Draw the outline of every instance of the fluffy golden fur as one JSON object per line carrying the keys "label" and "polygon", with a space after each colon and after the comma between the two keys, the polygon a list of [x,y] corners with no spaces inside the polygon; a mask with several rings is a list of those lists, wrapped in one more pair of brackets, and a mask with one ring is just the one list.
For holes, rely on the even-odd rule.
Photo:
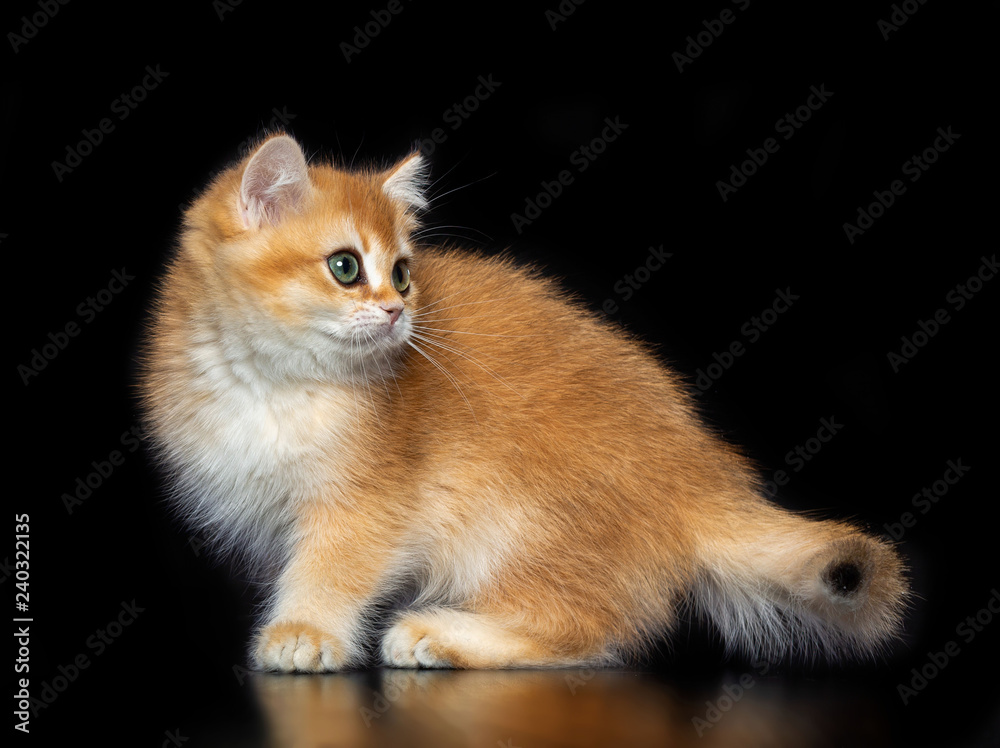
{"label": "fluffy golden fur", "polygon": [[[326,671],[361,664],[367,637],[378,635],[382,661],[400,667],[507,668],[617,663],[668,632],[688,607],[711,617],[729,644],[758,654],[850,654],[875,651],[896,633],[907,593],[901,563],[892,547],[843,522],[811,520],[763,500],[751,465],[699,421],[680,379],[638,342],[571,299],[553,281],[513,260],[419,245],[419,214],[425,206],[425,165],[419,153],[384,171],[349,172],[324,163],[308,164],[295,140],[277,134],[218,177],[188,210],[178,252],[168,268],[154,311],[141,385],[150,433],[173,485],[172,498],[187,520],[223,549],[278,568],[251,657],[260,669]],[[359,260],[359,279],[346,283],[334,276],[329,259],[345,249]],[[408,607],[380,626],[371,613],[403,589],[414,591]],[[410,285],[393,284],[408,270]]]}

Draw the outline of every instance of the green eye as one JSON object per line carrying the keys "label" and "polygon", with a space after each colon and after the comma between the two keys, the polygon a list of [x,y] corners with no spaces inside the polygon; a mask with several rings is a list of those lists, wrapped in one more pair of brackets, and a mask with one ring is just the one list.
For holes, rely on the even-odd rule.
{"label": "green eye", "polygon": [[328,260],[328,264],[333,274],[337,280],[345,284],[351,284],[358,280],[360,273],[360,267],[357,258],[350,252],[342,251],[331,256]]}
{"label": "green eye", "polygon": [[404,263],[400,262],[395,265],[392,272],[392,282],[395,289],[401,293],[405,292],[409,286],[410,280],[410,276],[408,268]]}

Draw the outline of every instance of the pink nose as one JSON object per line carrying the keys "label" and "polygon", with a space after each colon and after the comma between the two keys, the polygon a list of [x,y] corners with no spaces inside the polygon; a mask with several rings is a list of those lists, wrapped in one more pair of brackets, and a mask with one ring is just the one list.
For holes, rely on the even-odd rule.
{"label": "pink nose", "polygon": [[390,326],[395,324],[402,312],[404,307],[402,303],[396,303],[392,304],[384,303],[379,305],[389,316],[389,322]]}

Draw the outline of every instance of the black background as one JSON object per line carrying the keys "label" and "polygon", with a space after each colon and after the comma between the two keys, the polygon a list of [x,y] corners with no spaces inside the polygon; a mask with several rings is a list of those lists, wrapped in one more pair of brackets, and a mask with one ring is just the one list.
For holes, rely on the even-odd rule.
{"label": "black background", "polygon": [[[120,441],[136,421],[132,384],[145,310],[177,231],[180,207],[280,113],[305,148],[347,162],[388,164],[440,127],[448,136],[430,155],[439,199],[429,219],[476,246],[541,263],[597,309],[609,298],[619,305],[613,319],[652,342],[693,381],[774,299],[779,288],[799,298],[700,398],[709,421],[758,460],[768,477],[830,417],[844,426],[778,493],[784,505],[859,520],[879,533],[913,509],[912,496],[943,477],[949,459],[971,468],[901,539],[917,595],[902,647],[876,666],[789,671],[788,678],[843,679],[863,689],[901,744],[980,745],[996,734],[998,621],[965,643],[955,627],[986,605],[997,580],[995,508],[996,278],[957,312],[947,296],[994,255],[995,122],[984,32],[996,25],[981,6],[961,11],[928,2],[886,39],[876,23],[895,12],[888,2],[848,8],[701,3],[666,11],[589,1],[560,21],[544,13],[558,4],[521,7],[408,3],[348,62],[342,49],[385,3],[330,5],[195,2],[178,9],[70,2],[27,38],[40,3],[10,2],[4,19],[3,237],[8,310],[8,397],[14,408],[4,595],[13,605],[14,513],[30,514],[31,679],[34,696],[81,652],[91,665],[31,721],[32,741],[95,734],[108,744],[160,745],[165,731],[180,727],[194,747],[238,726],[253,735],[256,714],[232,667],[242,662],[251,614],[250,586],[215,565],[163,508],[159,480],[144,456]],[[725,658],[709,632],[696,626],[678,635],[684,646],[663,649],[651,667],[676,683],[714,679],[742,665]],[[896,687],[952,639],[962,651],[904,707]],[[898,178],[907,191],[852,244],[842,227]],[[724,202],[716,186],[770,136],[781,148]],[[910,361],[894,370],[887,357],[942,307],[951,317]],[[574,182],[520,233],[511,219],[566,168]],[[673,256],[626,302],[614,286],[660,245]],[[775,121],[807,102],[811,85],[833,93],[790,140],[775,134]],[[735,20],[680,72],[672,57],[728,7]],[[125,461],[69,513],[63,498],[116,449]],[[133,599],[143,612],[97,657],[87,641]],[[82,329],[25,385],[22,366],[70,321]],[[913,183],[903,163],[933,145],[939,127],[961,136]],[[601,135],[607,117],[628,126],[583,173],[571,154]],[[88,323],[76,310],[122,270],[135,279]],[[58,176],[53,169],[105,117],[115,126],[72,171]],[[114,101],[144,80],[147,66],[167,74],[123,120]],[[480,75],[500,83],[455,130],[446,111],[475,93]]]}

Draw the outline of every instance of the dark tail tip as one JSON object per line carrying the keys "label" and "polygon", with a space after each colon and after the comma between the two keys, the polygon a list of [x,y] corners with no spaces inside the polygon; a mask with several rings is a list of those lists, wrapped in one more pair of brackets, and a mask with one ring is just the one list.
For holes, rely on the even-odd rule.
{"label": "dark tail tip", "polygon": [[852,562],[839,562],[830,565],[825,571],[823,575],[825,583],[833,594],[842,597],[849,597],[858,591],[864,580],[864,573],[858,565]]}
{"label": "dark tail tip", "polygon": [[825,621],[831,640],[839,638],[841,645],[859,652],[878,652],[899,634],[908,596],[908,588],[904,566],[894,547],[876,538],[855,532],[830,543],[815,559],[820,562],[817,587],[821,594],[813,598],[809,607]]}

